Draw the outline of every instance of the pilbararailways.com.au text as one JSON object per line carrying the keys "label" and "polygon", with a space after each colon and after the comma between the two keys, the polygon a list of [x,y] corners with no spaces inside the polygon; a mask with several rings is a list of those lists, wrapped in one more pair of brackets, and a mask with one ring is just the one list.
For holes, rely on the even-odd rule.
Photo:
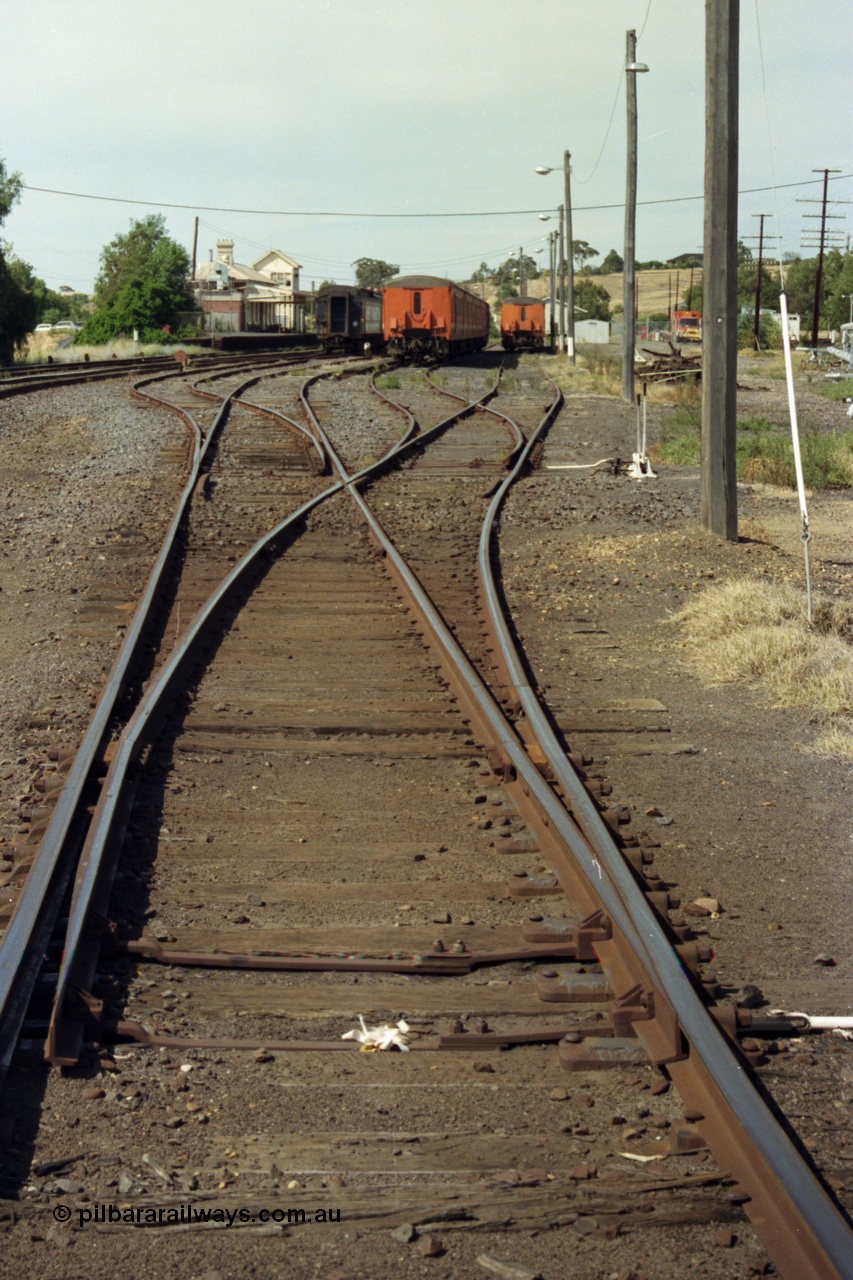
{"label": "pilbararailways.com.au text", "polygon": [[328,1209],[308,1210],[292,1208],[234,1208],[214,1207],[185,1203],[167,1206],[136,1206],[97,1203],[85,1207],[79,1206],[72,1210],[67,1205],[57,1205],[53,1212],[55,1220],[67,1222],[76,1217],[79,1227],[104,1224],[123,1224],[135,1226],[162,1225],[187,1225],[208,1224],[226,1227],[255,1223],[285,1225],[320,1224],[335,1224],[341,1222],[341,1209]]}

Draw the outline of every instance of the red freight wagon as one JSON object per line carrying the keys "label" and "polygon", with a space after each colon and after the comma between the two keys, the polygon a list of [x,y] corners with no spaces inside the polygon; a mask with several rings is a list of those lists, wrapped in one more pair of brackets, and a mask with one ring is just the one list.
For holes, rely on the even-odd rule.
{"label": "red freight wagon", "polygon": [[383,330],[389,353],[415,360],[453,356],[469,351],[483,350],[488,340],[490,313],[487,303],[466,289],[449,280],[431,276],[416,275],[395,278],[385,286],[383,298]]}
{"label": "red freight wagon", "polygon": [[545,319],[545,306],[543,300],[530,297],[512,297],[503,302],[501,309],[500,331],[503,348],[509,351],[518,349],[541,350],[544,345]]}

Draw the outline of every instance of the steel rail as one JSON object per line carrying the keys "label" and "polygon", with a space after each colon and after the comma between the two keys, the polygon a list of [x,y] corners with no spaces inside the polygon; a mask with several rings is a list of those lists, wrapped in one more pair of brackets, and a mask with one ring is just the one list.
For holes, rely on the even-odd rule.
{"label": "steel rail", "polygon": [[202,454],[202,434],[189,414],[181,412],[183,420],[193,433],[193,452],[189,475],[172,520],[129,629],[104,686],[89,725],[74,760],[0,946],[0,1083],[6,1074],[26,1010],[72,868],[66,866],[70,830],[78,809],[80,795],[102,746],[127,676],[137,658],[151,606],[157,595],[175,547],[177,537],[196,483]]}
{"label": "steel rail", "polygon": [[234,393],[225,398],[205,440],[191,414],[141,388],[183,375],[179,372],[159,373],[139,381],[133,388],[134,394],[178,413],[192,434],[193,450],[187,481],[127,633],[102,690],[93,715],[67,777],[0,946],[0,1085],[5,1077],[51,933],[73,872],[71,842],[73,824],[79,811],[79,799],[103,746],[129,673],[138,661],[151,611],[177,547],[178,534],[186,518],[193,493],[227,416]]}
{"label": "steel rail", "polygon": [[[723,1166],[729,1169],[750,1195],[745,1208],[779,1267],[794,1280],[804,1276],[853,1276],[853,1233],[825,1189],[748,1080],[742,1062],[687,977],[681,961],[585,787],[570,764],[531,685],[507,625],[502,598],[495,583],[492,565],[492,539],[498,514],[510,487],[552,418],[550,409],[529,439],[513,473],[505,479],[490,505],[480,537],[479,568],[485,597],[504,660],[511,673],[527,721],[582,832],[582,840],[566,840],[595,900],[601,900],[616,929],[631,947],[655,986],[670,1006],[691,1050],[682,1060],[667,1060],[667,1068],[686,1103],[705,1113],[698,1126]],[[637,1020],[632,1026],[654,1060],[661,1045],[644,1020]],[[558,827],[573,836],[563,818]],[[750,1145],[758,1156],[750,1157]]]}
{"label": "steel rail", "polygon": [[[726,1166],[746,1187],[745,1209],[777,1264],[791,1280],[853,1278],[853,1234],[841,1213],[748,1081],[742,1064],[700,1000],[677,955],[576,774],[571,769],[535,696],[504,624],[505,660],[519,678],[518,696],[564,792],[590,826],[594,840],[578,826],[530,758],[526,748],[460,647],[411,568],[405,563],[357,488],[363,475],[346,478],[346,484],[399,580],[449,666],[455,687],[464,694],[484,740],[497,743],[524,791],[538,802],[545,822],[581,869],[595,903],[601,903],[631,951],[597,945],[607,956],[618,989],[631,993],[631,980],[654,978],[666,1001],[650,1005],[651,1019],[636,1018],[632,1026],[653,1060],[665,1062],[686,1105],[701,1109],[700,1129],[716,1153],[724,1149]],[[494,518],[511,484],[518,478],[534,445],[562,401],[559,392],[490,505],[480,546],[491,579],[489,548]],[[694,1052],[662,1053],[662,1044],[682,1030]],[[576,871],[565,856],[554,869],[576,884]],[[671,1004],[678,1023],[668,1027],[666,1003]],[[751,1143],[756,1155],[751,1159],[742,1144]],[[324,443],[334,458],[334,450],[324,432]],[[640,970],[630,962],[630,952],[640,961]],[[719,1083],[714,1072],[722,1072],[725,1082]],[[334,464],[347,476],[339,458]]]}
{"label": "steel rail", "polygon": [[[483,738],[497,741],[525,787],[536,797],[544,813],[581,863],[586,877],[625,936],[639,943],[638,952],[653,975],[676,979],[667,992],[694,1048],[711,1033],[717,1053],[720,1045],[733,1064],[734,1076],[740,1086],[733,1106],[727,1096],[711,1101],[721,1115],[733,1109],[743,1131],[754,1137],[750,1114],[738,1114],[743,1101],[753,1113],[758,1102],[754,1091],[744,1083],[742,1067],[700,1001],[615,845],[594,806],[590,806],[601,831],[595,832],[595,845],[582,835],[531,761],[524,747],[460,649],[416,577],[397,552],[356,487],[389,459],[385,459],[349,477],[319,423],[315,424],[343,479],[305,507],[309,507],[345,486],[359,506],[373,532],[446,657],[468,691],[471,708],[487,732]],[[776,1237],[766,1243],[792,1277],[807,1274],[817,1276],[850,1275],[851,1235],[843,1219],[789,1141],[774,1123],[771,1133],[763,1133],[758,1145],[766,1160],[765,1176],[773,1176],[779,1165],[792,1159],[804,1169],[793,1180],[793,1240],[773,1249]],[[747,1207],[761,1231],[779,1233],[778,1199],[771,1196],[760,1213],[761,1189],[750,1185],[756,1165],[748,1164],[746,1187],[752,1198]],[[503,483],[490,508],[489,535],[485,540],[487,558],[493,520],[510,484],[519,473],[545,423],[544,419],[523,450],[512,475]],[[529,720],[535,721],[547,743],[550,728],[522,672],[519,693]],[[551,734],[555,770],[561,767],[560,785],[572,786],[562,749]],[[641,922],[639,932],[625,912],[625,904],[638,911]],[[295,513],[256,546],[265,546],[295,517]],[[685,1075],[677,1060],[667,1063],[673,1076]],[[579,810],[588,799],[583,788],[577,798]],[[607,858],[601,840],[602,834],[611,847]],[[643,1024],[637,1020],[634,1028],[642,1038]],[[702,1064],[714,1089],[712,1070]],[[427,434],[432,435],[448,424],[441,423]],[[234,578],[247,557],[229,576]],[[163,672],[160,683],[170,683]],[[707,1107],[708,1097],[702,1094],[702,1103]]]}
{"label": "steel rail", "polygon": [[[141,751],[145,734],[151,735],[155,718],[196,658],[212,620],[234,595],[270,544],[300,523],[316,507],[342,489],[342,482],[338,480],[287,516],[248,550],[199,610],[157,678],[141,700],[119,738],[89,829],[77,869],[62,960],[58,977],[45,1057],[55,1063],[69,1065],[78,1060],[80,1044],[80,1025],[66,1016],[71,990],[90,984],[96,948],[83,946],[93,911],[106,910],[112,878],[103,872],[115,870],[121,841],[116,838],[124,813],[126,779],[131,766]],[[252,378],[228,394],[199,454],[193,484],[203,472],[205,459],[231,402],[257,381]],[[148,380],[152,382],[164,380],[161,375]]]}

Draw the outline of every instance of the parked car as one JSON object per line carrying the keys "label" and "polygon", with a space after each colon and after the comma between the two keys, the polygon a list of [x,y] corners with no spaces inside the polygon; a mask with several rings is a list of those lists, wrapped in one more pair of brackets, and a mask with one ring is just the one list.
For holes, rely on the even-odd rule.
{"label": "parked car", "polygon": [[50,332],[53,326],[48,323],[39,323],[35,328],[34,332]]}
{"label": "parked car", "polygon": [[67,330],[76,331],[84,326],[81,324],[68,320],[58,322],[52,327],[57,330]]}

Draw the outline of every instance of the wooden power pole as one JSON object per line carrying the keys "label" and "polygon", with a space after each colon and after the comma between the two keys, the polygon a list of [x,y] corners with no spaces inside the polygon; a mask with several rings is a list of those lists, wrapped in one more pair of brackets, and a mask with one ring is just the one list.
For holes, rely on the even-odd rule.
{"label": "wooden power pole", "polygon": [[737,308],[738,66],[739,56],[739,0],[705,0],[706,66],[706,123],[705,146],[702,418],[701,439],[701,521],[704,529],[735,542],[738,536],[736,474]]}

